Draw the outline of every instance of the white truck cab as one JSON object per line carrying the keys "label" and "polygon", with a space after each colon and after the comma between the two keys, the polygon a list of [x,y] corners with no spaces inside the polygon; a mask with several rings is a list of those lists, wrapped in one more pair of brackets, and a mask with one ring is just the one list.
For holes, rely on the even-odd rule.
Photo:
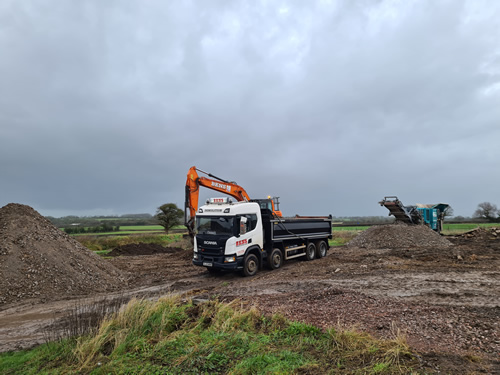
{"label": "white truck cab", "polygon": [[[263,227],[260,207],[258,203],[252,202],[232,202],[227,198],[211,198],[202,206],[198,210],[196,216],[193,264],[206,267],[209,271],[220,270],[234,271],[239,270],[245,271],[244,267],[245,261],[251,272],[256,270],[262,262],[264,244]],[[255,262],[251,262],[255,256]]]}

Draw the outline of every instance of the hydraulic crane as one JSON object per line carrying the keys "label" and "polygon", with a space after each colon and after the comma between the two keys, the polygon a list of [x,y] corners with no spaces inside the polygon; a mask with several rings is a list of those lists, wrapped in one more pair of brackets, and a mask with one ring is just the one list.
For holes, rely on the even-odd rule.
{"label": "hydraulic crane", "polygon": [[[265,199],[257,199],[251,200],[244,188],[233,182],[228,181],[192,166],[188,171],[185,189],[185,225],[192,237],[194,234],[194,229],[195,225],[194,220],[198,208],[199,192],[199,187],[202,186],[228,195],[234,198],[238,201],[251,201],[258,202],[261,206],[264,205],[268,206],[274,216],[282,217],[281,212],[278,207],[279,204],[278,197]],[[198,172],[204,173],[212,178],[202,177],[198,176]]]}

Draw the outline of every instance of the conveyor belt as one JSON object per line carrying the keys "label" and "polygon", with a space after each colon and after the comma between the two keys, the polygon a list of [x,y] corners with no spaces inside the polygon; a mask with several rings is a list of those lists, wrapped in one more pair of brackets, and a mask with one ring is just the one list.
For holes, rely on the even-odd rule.
{"label": "conveyor belt", "polygon": [[393,215],[397,220],[409,224],[418,224],[420,221],[420,215],[416,209],[412,206],[406,207],[399,201],[397,197],[393,196],[384,197],[384,201],[378,202],[389,210],[389,215]]}

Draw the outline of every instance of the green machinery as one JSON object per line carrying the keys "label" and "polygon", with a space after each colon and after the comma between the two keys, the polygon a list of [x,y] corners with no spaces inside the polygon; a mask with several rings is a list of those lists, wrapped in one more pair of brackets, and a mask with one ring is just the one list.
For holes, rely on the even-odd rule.
{"label": "green machinery", "polygon": [[444,218],[444,212],[449,205],[444,203],[432,204],[418,204],[411,206],[404,206],[402,202],[395,196],[386,196],[383,200],[379,202],[380,205],[386,207],[389,211],[389,215],[393,215],[397,221],[403,222],[407,224],[412,224],[416,225],[421,224],[426,225],[433,230],[440,233],[442,229],[442,225]]}

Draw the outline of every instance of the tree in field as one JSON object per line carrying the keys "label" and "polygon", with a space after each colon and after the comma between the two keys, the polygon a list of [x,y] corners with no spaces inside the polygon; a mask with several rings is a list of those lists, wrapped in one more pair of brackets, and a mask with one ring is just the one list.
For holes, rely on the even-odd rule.
{"label": "tree in field", "polygon": [[448,206],[448,208],[447,206],[443,212],[443,216],[444,218],[448,217],[452,217],[454,215],[454,211],[452,207],[450,206]]}
{"label": "tree in field", "polygon": [[161,226],[163,226],[167,234],[173,227],[182,223],[181,221],[185,213],[180,209],[173,203],[164,204],[158,208],[155,216]]}
{"label": "tree in field", "polygon": [[483,218],[488,220],[489,221],[495,221],[499,213],[497,206],[489,202],[484,202],[479,204],[475,212],[474,213],[473,217],[478,218]]}

